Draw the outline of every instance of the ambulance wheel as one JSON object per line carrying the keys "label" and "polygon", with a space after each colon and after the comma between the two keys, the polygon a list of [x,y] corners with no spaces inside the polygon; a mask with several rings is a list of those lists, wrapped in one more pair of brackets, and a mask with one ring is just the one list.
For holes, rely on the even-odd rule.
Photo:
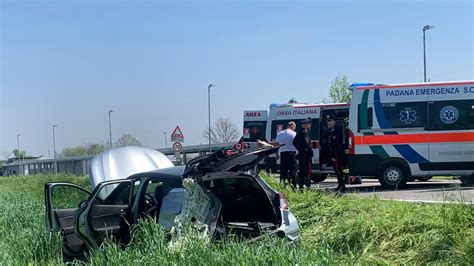
{"label": "ambulance wheel", "polygon": [[322,181],[326,180],[327,176],[327,174],[312,174],[311,178],[313,182],[324,182]]}
{"label": "ambulance wheel", "polygon": [[393,189],[405,185],[407,180],[408,172],[405,167],[398,163],[394,162],[390,163],[387,163],[382,166],[378,172],[378,178],[381,185],[385,188],[389,188]]}
{"label": "ambulance wheel", "polygon": [[424,176],[416,178],[420,181],[425,182],[431,179],[433,177],[431,176]]}
{"label": "ambulance wheel", "polygon": [[460,180],[462,184],[462,185],[469,186],[474,186],[474,175],[470,175],[472,176],[462,176],[461,175]]}

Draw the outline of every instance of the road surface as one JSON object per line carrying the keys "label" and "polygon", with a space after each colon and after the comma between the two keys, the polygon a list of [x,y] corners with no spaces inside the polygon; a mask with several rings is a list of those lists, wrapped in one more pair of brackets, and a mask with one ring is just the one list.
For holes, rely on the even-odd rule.
{"label": "road surface", "polygon": [[[347,185],[348,193],[350,193],[362,197],[375,197],[386,200],[396,200],[412,202],[443,203],[455,203],[474,204],[474,187],[461,186],[460,180],[430,180],[426,182],[408,182],[406,187],[397,190],[391,189],[385,189],[381,187],[378,180],[370,179],[363,179],[361,185]],[[313,187],[321,189],[329,189],[337,187],[337,181],[329,178],[325,181],[317,184],[313,184]]]}

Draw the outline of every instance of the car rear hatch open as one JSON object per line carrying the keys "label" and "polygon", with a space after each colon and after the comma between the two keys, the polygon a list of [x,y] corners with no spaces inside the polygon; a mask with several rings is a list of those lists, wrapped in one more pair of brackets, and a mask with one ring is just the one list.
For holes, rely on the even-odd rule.
{"label": "car rear hatch open", "polygon": [[221,172],[223,171],[240,172],[251,170],[262,160],[269,155],[277,152],[279,148],[277,147],[270,148],[262,148],[242,153],[231,155],[226,155],[224,150],[220,150],[208,156],[201,159],[193,160],[187,166],[193,166],[193,168],[202,174],[212,172]]}

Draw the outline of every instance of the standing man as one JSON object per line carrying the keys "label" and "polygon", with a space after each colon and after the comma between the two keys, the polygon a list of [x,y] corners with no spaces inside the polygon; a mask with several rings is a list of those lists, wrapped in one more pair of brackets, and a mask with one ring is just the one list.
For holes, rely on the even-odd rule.
{"label": "standing man", "polygon": [[303,190],[305,183],[308,188],[311,186],[311,176],[312,168],[311,170],[313,153],[310,134],[311,128],[311,118],[308,118],[301,121],[302,130],[298,132],[293,141],[294,145],[298,151],[297,157],[299,165],[298,182],[299,188]]}
{"label": "standing man", "polygon": [[327,125],[329,129],[328,143],[329,149],[329,153],[333,166],[335,172],[337,176],[338,184],[336,190],[342,192],[346,192],[345,182],[343,174],[344,152],[344,146],[343,133],[341,128],[336,126],[335,116],[327,115]]}
{"label": "standing man", "polygon": [[293,144],[293,141],[296,135],[295,129],[297,125],[292,121],[288,123],[287,129],[281,131],[277,134],[276,141],[279,146],[280,158],[280,181],[284,181],[282,182],[286,185],[286,181],[296,187],[296,165],[297,163],[295,158],[297,150]]}

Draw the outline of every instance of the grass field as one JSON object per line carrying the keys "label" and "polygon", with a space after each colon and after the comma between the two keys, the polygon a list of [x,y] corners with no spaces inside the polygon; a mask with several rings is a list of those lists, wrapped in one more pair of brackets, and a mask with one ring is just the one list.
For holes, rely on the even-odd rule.
{"label": "grass field", "polygon": [[[284,241],[268,239],[252,244],[238,242],[229,240],[227,244],[214,244],[192,236],[178,248],[169,248],[162,229],[151,221],[143,221],[135,230],[134,237],[130,245],[124,249],[108,241],[100,250],[95,251],[83,262],[97,265],[110,264],[149,264],[153,263],[194,265],[213,264],[252,265],[266,264],[294,265],[354,263],[367,264],[442,263],[474,265],[474,210],[472,206],[460,204],[433,205],[383,201],[350,196],[338,197],[315,191],[295,192],[280,186],[276,180],[264,177],[272,187],[285,193],[289,200],[291,210],[299,220],[302,233],[302,241],[297,245],[289,245]],[[50,236],[45,230],[44,213],[43,184],[48,181],[66,181],[88,186],[88,179],[61,175],[36,175],[38,176],[0,178],[0,265],[51,264],[63,264],[60,238],[56,235]]]}

